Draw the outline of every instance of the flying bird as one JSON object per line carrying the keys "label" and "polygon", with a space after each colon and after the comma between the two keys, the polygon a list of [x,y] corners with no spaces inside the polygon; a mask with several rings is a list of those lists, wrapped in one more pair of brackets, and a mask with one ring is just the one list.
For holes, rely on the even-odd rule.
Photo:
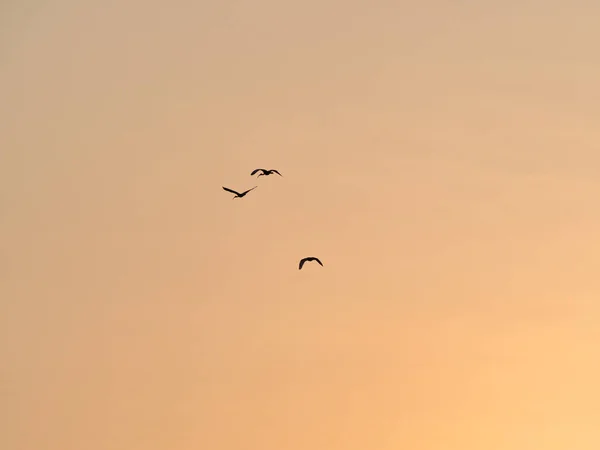
{"label": "flying bird", "polygon": [[233,190],[223,186],[222,188],[226,191],[227,191],[236,195],[232,198],[234,199],[237,198],[241,198],[243,197],[251,191],[258,187],[259,186],[256,186],[241,193],[237,192]]}
{"label": "flying bird", "polygon": [[261,176],[266,176],[270,175],[274,173],[279,174],[277,175],[282,176],[277,170],[273,169],[268,170],[258,168],[260,169],[256,169],[251,172],[251,176],[254,176],[258,171],[263,172],[259,174],[257,178]]}
{"label": "flying bird", "polygon": [[308,257],[301,259],[299,263],[299,270],[301,270],[303,266],[306,262],[313,261],[315,261],[322,266],[324,265],[322,263],[318,258],[314,257]]}

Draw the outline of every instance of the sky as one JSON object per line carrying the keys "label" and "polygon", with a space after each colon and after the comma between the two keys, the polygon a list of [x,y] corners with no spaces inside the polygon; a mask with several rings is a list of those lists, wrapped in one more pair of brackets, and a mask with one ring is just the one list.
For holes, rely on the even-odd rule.
{"label": "sky", "polygon": [[[0,5],[0,445],[5,450],[595,450],[600,448],[600,276],[600,84],[598,1],[354,1],[328,0],[148,1],[4,0]],[[259,185],[245,198],[233,201],[222,186],[243,190]],[[284,176],[250,177],[257,167],[277,168]],[[308,264],[299,272],[299,259],[317,255],[325,265]]]}

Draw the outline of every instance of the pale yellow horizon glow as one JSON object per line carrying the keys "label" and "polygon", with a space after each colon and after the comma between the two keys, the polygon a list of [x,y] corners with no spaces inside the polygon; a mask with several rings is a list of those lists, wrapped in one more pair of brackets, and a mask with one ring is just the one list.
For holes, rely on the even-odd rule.
{"label": "pale yellow horizon glow", "polygon": [[[0,10],[0,449],[13,450],[597,450],[600,446],[600,127],[599,4],[589,1],[426,2],[313,0],[289,3],[272,0],[206,2],[125,0],[102,2],[8,0]],[[240,190],[260,186],[243,199],[232,201],[221,185]],[[284,177],[249,177],[256,167],[278,168]],[[322,259],[324,268],[311,263],[298,271],[298,260],[311,254]]]}

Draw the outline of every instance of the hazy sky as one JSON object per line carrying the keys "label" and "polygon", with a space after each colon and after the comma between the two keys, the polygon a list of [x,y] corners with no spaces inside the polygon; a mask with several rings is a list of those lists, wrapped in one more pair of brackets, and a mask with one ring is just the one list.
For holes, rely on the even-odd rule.
{"label": "hazy sky", "polygon": [[[5,450],[591,450],[600,448],[600,67],[600,3],[590,0],[557,1],[279,1],[3,0],[0,9],[0,445]],[[249,174],[256,167],[277,168],[285,175],[252,179]],[[259,188],[235,202],[220,186],[244,190],[258,184]],[[310,264],[298,272],[298,259],[318,255],[326,266]]]}

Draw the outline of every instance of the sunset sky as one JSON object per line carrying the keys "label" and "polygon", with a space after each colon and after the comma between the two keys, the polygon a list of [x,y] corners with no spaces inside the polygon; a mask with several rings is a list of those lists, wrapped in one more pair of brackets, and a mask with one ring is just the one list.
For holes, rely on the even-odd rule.
{"label": "sunset sky", "polygon": [[[598,450],[600,446],[600,2],[589,0],[422,1],[140,0],[3,0],[0,4],[0,447],[4,450]],[[276,168],[284,175],[253,179],[249,173],[257,167]],[[259,185],[256,190],[234,202],[222,186],[243,190]],[[298,271],[298,260],[314,254],[325,266],[310,263]]]}

